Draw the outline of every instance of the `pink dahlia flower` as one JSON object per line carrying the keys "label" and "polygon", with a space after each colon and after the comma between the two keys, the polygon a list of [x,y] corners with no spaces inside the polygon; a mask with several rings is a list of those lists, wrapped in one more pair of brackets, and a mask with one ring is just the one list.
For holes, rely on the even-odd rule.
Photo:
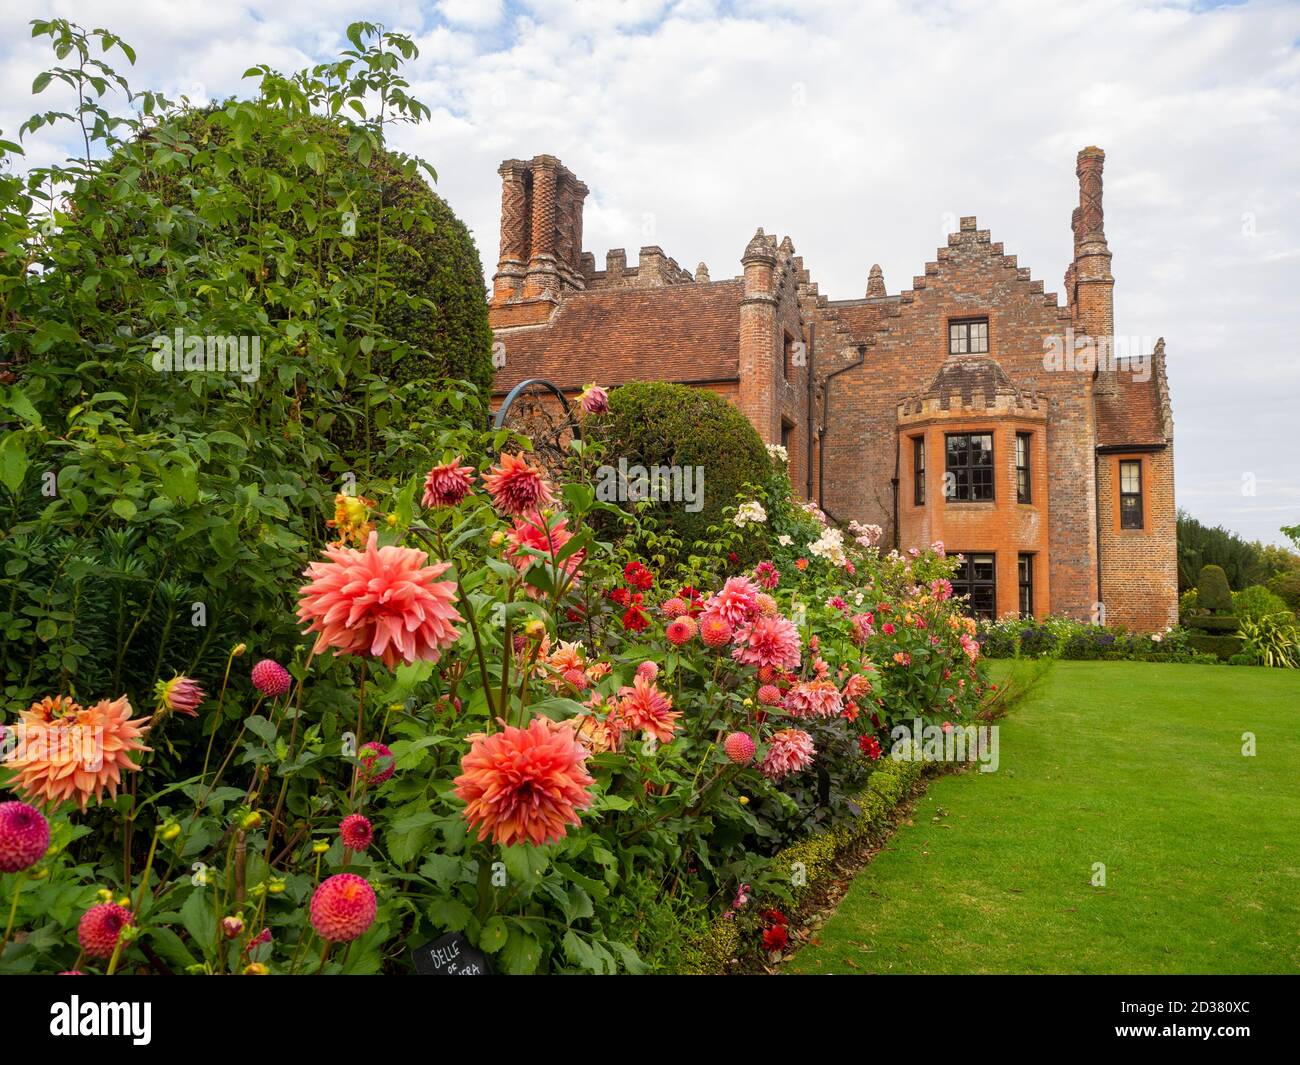
{"label": "pink dahlia flower", "polygon": [[777,706],[781,704],[783,696],[780,690],[776,685],[770,684],[765,684],[759,687],[756,697],[759,703],[768,706]]}
{"label": "pink dahlia flower", "polygon": [[664,616],[670,619],[674,619],[682,616],[688,613],[689,608],[685,601],[678,597],[674,596],[665,601],[661,606],[660,609]]}
{"label": "pink dahlia flower", "polygon": [[475,472],[474,468],[460,465],[462,457],[458,456],[450,462],[433,467],[426,476],[422,505],[427,508],[453,506],[461,502],[471,490]]}
{"label": "pink dahlia flower", "polygon": [[733,630],[731,624],[721,615],[714,613],[710,613],[702,616],[699,621],[699,629],[702,640],[706,646],[713,648],[723,647],[731,641]]}
{"label": "pink dahlia flower", "polygon": [[842,709],[842,696],[835,684],[829,680],[817,679],[796,684],[785,696],[784,707],[788,713],[798,718],[815,717],[831,717],[838,716]]}
{"label": "pink dahlia flower", "polygon": [[937,601],[942,602],[948,600],[952,595],[953,589],[950,581],[943,578],[938,578],[930,582],[930,589]]}
{"label": "pink dahlia flower", "polygon": [[690,641],[696,634],[699,625],[689,616],[682,616],[673,619],[666,628],[665,633],[668,640],[676,646],[680,646]]}
{"label": "pink dahlia flower", "polygon": [[26,803],[13,801],[0,804],[0,872],[9,873],[22,871],[32,866],[44,856],[49,846],[50,838],[50,827],[44,815],[34,807]]}
{"label": "pink dahlia flower", "polygon": [[642,677],[650,683],[654,683],[657,679],[659,672],[659,665],[651,660],[647,660],[640,663],[637,667],[635,676]]}
{"label": "pink dahlia flower", "polygon": [[618,709],[620,724],[626,729],[648,733],[660,742],[666,743],[672,740],[681,712],[673,710],[671,697],[657,689],[653,681],[638,672],[632,687],[624,686],[618,690]]}
{"label": "pink dahlia flower", "polygon": [[368,818],[358,813],[353,813],[344,818],[340,824],[339,835],[344,847],[355,852],[363,852],[369,847],[373,839],[373,830],[372,825]]}
{"label": "pink dahlia flower", "polygon": [[292,684],[292,677],[284,667],[274,660],[262,659],[251,669],[251,679],[254,686],[259,692],[272,697],[278,697],[288,692]]}
{"label": "pink dahlia flower", "polygon": [[194,679],[181,675],[177,675],[168,681],[158,681],[155,687],[155,694],[159,705],[171,712],[191,717],[197,717],[197,709],[206,696],[204,690]]}
{"label": "pink dahlia flower", "polygon": [[580,406],[584,413],[598,415],[606,413],[609,408],[608,395],[606,390],[593,383],[586,386],[578,398]]}
{"label": "pink dahlia flower", "polygon": [[299,617],[308,624],[307,633],[317,632],[316,652],[332,646],[337,654],[367,654],[378,657],[391,668],[401,662],[438,661],[442,650],[460,637],[455,624],[463,621],[454,606],[456,594],[454,581],[436,581],[449,567],[449,563],[426,565],[427,555],[421,550],[394,546],[378,547],[377,533],[371,533],[364,551],[335,544],[324,548],[329,561],[310,563],[304,575],[311,579],[300,591]]}
{"label": "pink dahlia flower", "polygon": [[349,942],[364,934],[375,921],[377,902],[374,890],[365,879],[355,874],[341,873],[330,877],[318,886],[310,903],[310,919],[313,927],[322,939],[332,943]]}
{"label": "pink dahlia flower", "polygon": [[85,954],[92,957],[107,958],[112,956],[122,929],[132,922],[132,912],[119,904],[108,902],[94,905],[82,915],[78,925],[78,941]]}
{"label": "pink dahlia flower", "polygon": [[742,576],[728,578],[721,590],[710,597],[705,606],[706,612],[714,613],[722,617],[734,628],[749,620],[758,610],[757,596],[761,590],[751,580]]}
{"label": "pink dahlia flower", "polygon": [[532,514],[551,503],[554,498],[553,492],[540,467],[532,465],[521,455],[507,453],[502,455],[499,463],[484,476],[484,483],[498,510],[508,515],[523,516]]}
{"label": "pink dahlia flower", "polygon": [[369,741],[360,748],[359,759],[366,770],[371,784],[380,784],[392,777],[395,770],[395,757],[389,746],[377,741]]}
{"label": "pink dahlia flower", "polygon": [[588,752],[576,739],[572,728],[536,716],[526,729],[508,726],[493,735],[476,734],[471,737],[471,748],[461,762],[462,773],[454,780],[456,795],[467,804],[463,815],[471,827],[477,827],[480,842],[491,836],[494,843],[506,846],[525,841],[538,846],[565,838],[567,826],[581,824],[577,813],[591,805],[594,797],[590,789],[594,781],[584,768]]}
{"label": "pink dahlia flower", "polygon": [[738,765],[748,765],[753,759],[756,748],[753,739],[747,734],[743,732],[733,732],[727,736],[724,742],[724,750],[729,760]]}
{"label": "pink dahlia flower", "polygon": [[773,781],[777,781],[789,775],[802,770],[811,765],[815,754],[815,747],[811,736],[803,730],[795,728],[788,728],[775,733],[768,741],[768,750],[760,768],[763,774]]}
{"label": "pink dahlia flower", "polygon": [[779,615],[779,607],[775,599],[766,593],[759,593],[756,597],[756,602],[759,614],[765,617],[775,617]]}
{"label": "pink dahlia flower", "polygon": [[797,627],[785,617],[770,617],[759,615],[752,623],[742,626],[736,634],[736,646],[732,653],[734,659],[744,664],[758,666],[767,666],[788,670],[798,669],[801,657],[801,643]]}
{"label": "pink dahlia flower", "polygon": [[779,572],[771,561],[761,561],[755,569],[755,579],[760,586],[769,591],[778,586],[780,579]]}

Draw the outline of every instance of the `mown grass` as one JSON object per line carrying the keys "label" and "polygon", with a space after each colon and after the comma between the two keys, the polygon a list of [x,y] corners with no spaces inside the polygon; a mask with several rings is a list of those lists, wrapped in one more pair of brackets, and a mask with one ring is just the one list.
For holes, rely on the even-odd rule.
{"label": "mown grass", "polygon": [[[1300,671],[1126,662],[1061,662],[1001,721],[999,770],[950,775],[934,780],[909,821],[858,878],[833,917],[787,968],[800,973],[1243,973],[1300,971]],[[1255,735],[1256,756],[1242,755],[1244,732]],[[1105,886],[1093,886],[1096,862],[1105,866]]]}

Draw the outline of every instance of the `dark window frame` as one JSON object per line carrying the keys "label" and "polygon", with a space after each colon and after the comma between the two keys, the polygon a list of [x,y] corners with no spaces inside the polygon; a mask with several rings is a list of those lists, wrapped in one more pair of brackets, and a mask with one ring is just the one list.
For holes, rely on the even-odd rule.
{"label": "dark window frame", "polygon": [[[1121,459],[1118,464],[1118,475],[1120,528],[1126,530],[1144,530],[1144,515],[1143,463],[1141,459]],[[1125,467],[1136,468],[1137,488],[1135,492],[1125,490]],[[1132,501],[1126,509],[1126,500]]]}
{"label": "dark window frame", "polygon": [[[995,472],[996,468],[994,435],[992,431],[970,431],[945,434],[945,503],[996,502]],[[970,444],[975,437],[987,441],[987,447],[976,452]],[[955,450],[953,441],[964,441]],[[978,460],[978,455],[987,455],[986,460]]]}
{"label": "dark window frame", "polygon": [[949,355],[976,354],[988,354],[990,349],[989,320],[987,316],[948,320]]}
{"label": "dark window frame", "polygon": [[923,506],[925,502],[925,436],[912,437],[913,448],[914,500],[914,506]]}
{"label": "dark window frame", "polygon": [[[963,560],[951,580],[954,596],[970,596],[966,601],[966,611],[974,617],[997,620],[997,576],[996,553],[983,551],[966,552],[961,553]],[[983,575],[985,570],[987,566],[987,576]]]}
{"label": "dark window frame", "polygon": [[1017,569],[1019,600],[1019,610],[1021,619],[1032,618],[1034,614],[1034,552],[1023,552],[1018,554]]}
{"label": "dark window frame", "polygon": [[1032,475],[1031,471],[1032,461],[1032,434],[1028,432],[1016,432],[1015,439],[1016,498],[1018,504],[1032,504]]}

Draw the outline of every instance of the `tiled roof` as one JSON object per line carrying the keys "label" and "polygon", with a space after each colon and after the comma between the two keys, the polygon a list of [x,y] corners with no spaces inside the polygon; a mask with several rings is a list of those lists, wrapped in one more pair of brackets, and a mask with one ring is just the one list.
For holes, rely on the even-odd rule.
{"label": "tiled roof", "polygon": [[1150,355],[1134,369],[1131,360],[1118,359],[1115,374],[1115,395],[1098,395],[1096,399],[1097,439],[1099,446],[1166,444],[1167,440],[1159,388],[1159,378],[1164,369]]}
{"label": "tiled roof", "polygon": [[527,377],[544,377],[564,389],[576,389],[593,382],[607,387],[643,379],[690,383],[735,380],[739,375],[739,328],[743,281],[734,279],[716,282],[577,292],[565,297],[546,325],[500,331],[496,338],[504,343],[506,362],[494,379],[494,392],[502,394]]}

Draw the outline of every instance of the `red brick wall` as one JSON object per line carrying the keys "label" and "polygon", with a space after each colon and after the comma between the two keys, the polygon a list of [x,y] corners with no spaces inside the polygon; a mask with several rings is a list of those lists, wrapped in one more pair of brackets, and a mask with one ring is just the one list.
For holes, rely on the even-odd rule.
{"label": "red brick wall", "polygon": [[[896,406],[902,397],[924,393],[947,356],[949,318],[988,316],[990,353],[1020,389],[1039,391],[1049,401],[1051,413],[1046,432],[1046,477],[1039,473],[1039,484],[1050,483],[1051,505],[1047,528],[1048,571],[1043,585],[1051,588],[1050,611],[1087,619],[1097,598],[1093,459],[1095,435],[1091,376],[1087,373],[1046,371],[1043,362],[1045,338],[1063,334],[1071,315],[1037,281],[969,218],[962,218],[961,229],[886,315],[880,331],[856,338],[870,342],[864,365],[837,378],[829,418],[833,428],[826,445],[826,493],[828,506],[840,516],[884,525],[888,544],[893,534],[891,481],[895,471]],[[994,545],[953,543],[954,548],[976,548]]]}
{"label": "red brick wall", "polygon": [[[1174,500],[1173,447],[1169,446],[1156,452],[1108,453],[1097,456],[1101,525],[1100,529],[1102,593],[1106,622],[1142,631],[1154,631],[1177,623],[1176,509]],[[1119,461],[1141,460],[1144,504],[1144,521],[1142,530],[1121,529],[1119,514]]]}

